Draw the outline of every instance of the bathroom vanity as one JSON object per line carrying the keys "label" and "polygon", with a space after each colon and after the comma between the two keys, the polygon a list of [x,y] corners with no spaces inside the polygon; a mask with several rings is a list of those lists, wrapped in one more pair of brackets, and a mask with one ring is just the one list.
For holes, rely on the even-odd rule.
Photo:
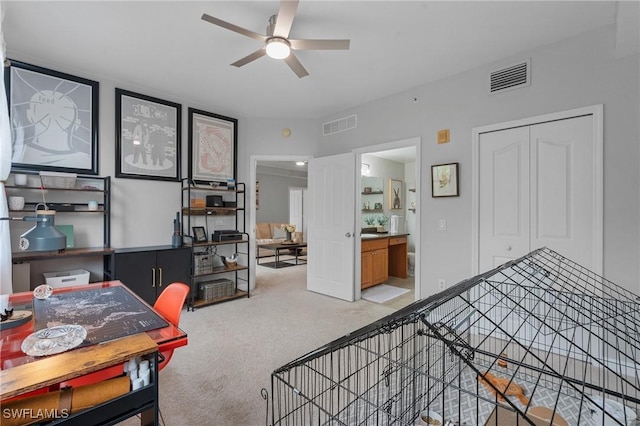
{"label": "bathroom vanity", "polygon": [[387,233],[385,234],[361,234],[361,290],[387,281],[389,276],[393,276],[401,278],[407,278],[407,233]]}

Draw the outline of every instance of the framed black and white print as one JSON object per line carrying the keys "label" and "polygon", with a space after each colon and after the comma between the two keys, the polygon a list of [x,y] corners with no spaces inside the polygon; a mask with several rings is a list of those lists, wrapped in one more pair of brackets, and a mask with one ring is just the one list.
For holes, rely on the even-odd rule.
{"label": "framed black and white print", "polygon": [[180,181],[181,159],[181,105],[156,98],[116,88],[115,92],[116,100],[116,177],[142,179],[170,181]]}
{"label": "framed black and white print", "polygon": [[189,142],[188,146],[189,152],[189,180],[196,183],[219,182],[226,184],[228,180],[236,180],[237,148],[237,119],[231,118],[195,109],[190,107],[188,111],[189,127]]}
{"label": "framed black and white print", "polygon": [[11,127],[12,153],[12,170],[54,171],[97,175],[98,171],[98,129],[99,83],[91,80],[17,61],[10,60],[11,65],[9,70],[5,72],[5,82]]}

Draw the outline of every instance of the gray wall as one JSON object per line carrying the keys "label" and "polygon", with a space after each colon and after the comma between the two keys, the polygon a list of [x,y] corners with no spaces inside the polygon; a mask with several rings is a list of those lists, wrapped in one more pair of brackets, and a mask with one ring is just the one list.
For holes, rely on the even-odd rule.
{"label": "gray wall", "polygon": [[[437,279],[444,278],[452,284],[470,276],[472,271],[471,254],[472,207],[471,188],[471,128],[597,104],[604,104],[604,277],[640,294],[639,268],[640,250],[640,219],[639,186],[640,138],[638,122],[639,110],[639,58],[637,54],[618,59],[614,59],[615,27],[609,26],[556,44],[543,47],[455,76],[326,117],[321,123],[352,114],[358,114],[358,129],[332,135],[321,140],[319,156],[351,151],[355,148],[418,136],[422,137],[421,156],[417,166],[427,168],[433,163],[460,162],[460,198],[431,199],[428,169],[422,173],[421,196],[422,203],[417,212],[421,217],[421,235],[422,247],[420,263],[422,274],[422,296],[438,292]],[[493,95],[488,94],[488,72],[526,58],[532,58],[532,84],[524,88]],[[436,144],[436,131],[451,128],[451,143],[440,145]],[[447,219],[448,231],[438,231],[437,226],[439,218]]]}
{"label": "gray wall", "polygon": [[303,188],[307,188],[307,179],[296,177],[275,175],[270,173],[261,173],[258,171],[256,175],[260,185],[259,194],[259,208],[256,212],[256,223],[267,222],[288,223],[289,219],[289,188],[294,187]]}

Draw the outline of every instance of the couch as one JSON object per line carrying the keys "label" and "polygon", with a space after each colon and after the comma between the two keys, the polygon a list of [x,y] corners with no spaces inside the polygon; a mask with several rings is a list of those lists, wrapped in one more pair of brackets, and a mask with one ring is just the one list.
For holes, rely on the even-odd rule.
{"label": "couch", "polygon": [[[279,243],[286,239],[286,234],[283,228],[284,223],[256,223],[256,247],[261,244]],[[273,256],[274,254],[273,250],[270,250],[261,248],[257,248],[256,256],[259,257]]]}
{"label": "couch", "polygon": [[[286,233],[283,227],[286,223],[256,223],[256,247],[261,244],[280,243],[286,240]],[[272,250],[261,248],[257,248],[257,257],[266,257],[275,255],[274,251]],[[302,241],[302,232],[294,232],[292,238],[293,239]]]}

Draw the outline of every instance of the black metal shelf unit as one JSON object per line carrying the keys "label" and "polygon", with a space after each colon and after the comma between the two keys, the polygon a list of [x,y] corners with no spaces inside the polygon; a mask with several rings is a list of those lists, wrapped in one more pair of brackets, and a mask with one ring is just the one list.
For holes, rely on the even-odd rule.
{"label": "black metal shelf unit", "polygon": [[[249,234],[245,232],[246,224],[246,192],[244,183],[238,183],[235,188],[229,189],[225,186],[217,187],[200,184],[195,184],[187,179],[182,179],[181,215],[182,232],[191,250],[192,255],[189,306],[192,311],[196,308],[250,296]],[[194,226],[200,226],[205,229],[206,241],[196,242],[192,232]],[[221,241],[215,241],[212,234],[216,231],[228,232]],[[226,260],[234,254],[238,254],[235,264]],[[246,284],[246,290],[239,288],[238,282]],[[207,197],[216,197],[215,202],[207,202]],[[214,221],[213,225],[209,224],[212,217]]]}
{"label": "black metal shelf unit", "polygon": [[[71,223],[77,228],[73,231],[78,231],[78,223],[82,229],[75,235],[89,235],[94,227],[94,218],[100,217],[102,224],[102,246],[93,245],[68,248],[60,251],[42,252],[27,252],[17,251],[12,253],[12,260],[13,264],[34,261],[45,261],[71,257],[103,256],[103,279],[111,279],[107,266],[108,260],[112,253],[110,237],[111,221],[111,181],[109,176],[104,177],[89,175],[77,175],[73,187],[56,187],[44,185],[37,174],[20,172],[28,175],[27,185],[15,185],[15,172],[5,187],[8,196],[23,196],[25,200],[24,207],[18,210],[9,209],[10,216],[35,214],[40,204],[46,204],[49,209],[56,211],[56,225],[60,225],[66,222]],[[15,233],[19,233],[34,225],[28,222],[12,222],[15,227]],[[95,200],[97,205],[92,208],[89,207],[89,200]]]}
{"label": "black metal shelf unit", "polygon": [[[37,204],[44,204],[43,197],[37,193],[44,193],[48,199],[48,207],[61,214],[91,214],[103,216],[103,247],[110,247],[110,176],[105,177],[77,175],[76,186],[81,186],[70,188],[48,187],[41,185],[34,185],[31,180],[26,186],[19,186],[14,184],[6,185],[7,196],[16,195],[22,195],[25,199],[25,206],[20,210],[9,210],[9,214],[16,213],[24,214],[35,213]],[[94,210],[88,209],[88,203],[84,199],[86,194],[94,194],[98,197],[102,197],[102,202],[98,202]]]}

